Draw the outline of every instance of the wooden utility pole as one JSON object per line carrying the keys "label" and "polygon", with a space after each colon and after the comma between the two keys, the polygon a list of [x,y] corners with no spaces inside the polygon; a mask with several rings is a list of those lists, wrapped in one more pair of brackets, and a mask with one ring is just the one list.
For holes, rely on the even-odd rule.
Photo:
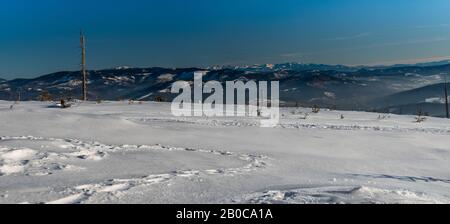
{"label": "wooden utility pole", "polygon": [[82,100],[85,101],[87,100],[87,79],[86,60],[86,43],[85,38],[83,33],[81,31],[80,36],[80,44],[82,53],[81,66],[82,84]]}
{"label": "wooden utility pole", "polygon": [[448,94],[447,81],[446,77],[444,77],[445,81],[444,88],[445,95],[444,93],[445,97],[445,104],[446,114],[446,118],[448,119],[450,118],[449,107]]}

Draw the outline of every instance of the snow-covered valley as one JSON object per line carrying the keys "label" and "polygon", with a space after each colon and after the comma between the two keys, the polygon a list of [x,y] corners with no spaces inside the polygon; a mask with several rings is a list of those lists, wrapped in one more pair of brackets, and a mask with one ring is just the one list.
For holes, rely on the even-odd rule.
{"label": "snow-covered valley", "polygon": [[173,117],[170,112],[170,104],[148,102],[130,105],[126,102],[79,103],[68,109],[55,108],[52,103],[34,102],[21,102],[11,108],[12,102],[0,101],[0,203],[243,203],[450,203],[450,121],[439,118],[429,118],[418,124],[414,116],[384,115],[363,112],[321,111],[316,114],[307,108],[281,108],[282,118],[279,125],[273,128],[259,128],[259,118],[233,118]]}

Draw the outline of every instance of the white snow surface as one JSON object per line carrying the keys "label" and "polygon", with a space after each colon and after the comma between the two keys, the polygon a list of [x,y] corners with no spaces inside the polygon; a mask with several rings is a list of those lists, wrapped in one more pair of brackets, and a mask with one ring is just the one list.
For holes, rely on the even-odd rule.
{"label": "white snow surface", "polygon": [[34,102],[21,102],[10,109],[11,102],[0,101],[0,203],[47,203],[52,204],[121,203],[328,203],[450,203],[450,120],[429,117],[425,122],[417,123],[414,116],[382,115],[373,113],[323,110],[316,114],[307,108],[281,108],[282,118],[278,126],[270,128],[259,127],[260,118],[233,118],[173,117],[170,112],[170,104],[145,102],[131,105],[127,102],[81,103],[66,109],[55,108],[52,103]]}

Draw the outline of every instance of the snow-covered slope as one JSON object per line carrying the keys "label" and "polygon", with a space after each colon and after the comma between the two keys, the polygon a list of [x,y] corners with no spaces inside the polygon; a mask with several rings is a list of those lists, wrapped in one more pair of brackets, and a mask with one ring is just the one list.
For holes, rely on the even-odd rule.
{"label": "snow-covered slope", "polygon": [[372,113],[332,111],[322,111],[315,115],[308,108],[292,109],[282,109],[283,117],[279,126],[272,128],[260,128],[258,118],[177,118],[170,115],[170,104],[148,103],[130,105],[126,102],[80,103],[68,109],[55,108],[50,103],[32,102],[22,102],[10,108],[12,102],[0,101],[0,203],[450,203],[450,121],[437,118],[429,118],[424,122],[416,124],[414,116],[381,115]]}

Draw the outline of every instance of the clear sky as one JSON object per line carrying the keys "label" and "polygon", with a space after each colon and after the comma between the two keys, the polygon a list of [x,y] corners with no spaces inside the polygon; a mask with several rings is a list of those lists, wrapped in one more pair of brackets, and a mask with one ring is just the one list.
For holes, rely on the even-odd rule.
{"label": "clear sky", "polygon": [[0,78],[31,77],[62,70],[77,70],[79,66],[79,33],[82,28],[87,36],[88,50],[88,65],[89,69],[109,68],[122,65],[146,67],[150,66],[183,67],[217,65],[293,62],[305,62],[352,65],[402,63],[450,58],[450,1],[446,0],[38,0],[0,0]]}

